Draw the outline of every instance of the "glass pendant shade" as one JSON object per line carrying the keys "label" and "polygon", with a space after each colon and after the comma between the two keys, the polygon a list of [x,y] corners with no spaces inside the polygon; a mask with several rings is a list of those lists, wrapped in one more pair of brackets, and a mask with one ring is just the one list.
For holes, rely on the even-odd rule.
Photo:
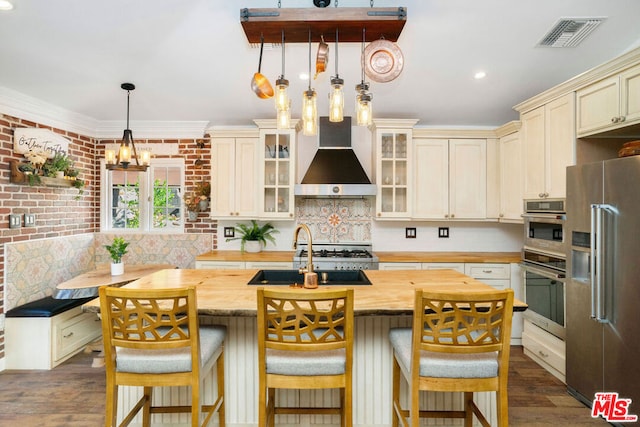
{"label": "glass pendant shade", "polygon": [[372,124],[372,104],[371,102],[372,98],[368,93],[360,92],[356,97],[356,121],[358,126],[368,126]]}
{"label": "glass pendant shade", "polygon": [[291,121],[290,99],[288,102],[288,108],[284,109],[277,109],[277,129],[289,129],[291,124],[290,119]]}
{"label": "glass pendant shade", "polygon": [[329,120],[332,122],[339,122],[343,121],[344,101],[343,80],[338,78],[331,79],[332,86],[332,90],[330,94],[329,113]]}
{"label": "glass pendant shade", "polygon": [[316,135],[317,131],[317,98],[315,90],[306,90],[303,95],[303,107],[302,111],[303,129],[303,135]]}
{"label": "glass pendant shade", "polygon": [[275,100],[275,106],[277,111],[289,109],[290,103],[287,91],[289,84],[288,80],[284,79],[282,76],[276,81]]}

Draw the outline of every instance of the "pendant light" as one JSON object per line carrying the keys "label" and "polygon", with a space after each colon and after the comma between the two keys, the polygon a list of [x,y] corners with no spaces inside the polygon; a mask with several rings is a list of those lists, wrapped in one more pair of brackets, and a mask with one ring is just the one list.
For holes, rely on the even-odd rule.
{"label": "pendant light", "polygon": [[[146,171],[150,163],[150,152],[146,150],[142,152],[142,160],[139,161],[138,156],[132,136],[132,132],[129,128],[129,103],[130,91],[135,90],[135,85],[131,83],[124,83],[120,85],[122,89],[127,91],[127,115],[126,126],[117,156],[115,154],[113,150],[105,150],[105,156],[106,168],[109,170],[125,170]],[[131,165],[133,159],[136,165]]]}
{"label": "pendant light", "polygon": [[309,83],[308,90],[303,92],[302,118],[303,124],[303,135],[311,136],[317,134],[317,122],[318,118],[317,113],[317,99],[316,92],[311,87],[311,32],[309,29]]}
{"label": "pendant light", "polygon": [[344,80],[339,77],[338,70],[338,29],[336,29],[335,65],[335,76],[330,79],[332,90],[329,97],[330,98],[329,107],[329,120],[332,122],[343,122],[344,100],[344,94],[343,90]]}
{"label": "pendant light", "polygon": [[369,83],[365,82],[364,61],[365,30],[363,27],[363,37],[361,51],[361,67],[362,79],[360,84],[356,85],[356,124],[359,126],[368,126],[372,124],[372,94],[368,92],[369,88]]}
{"label": "pendant light", "polygon": [[277,129],[286,129],[290,128],[290,106],[291,102],[288,96],[287,90],[290,82],[284,77],[285,71],[285,42],[284,29],[282,32],[282,73],[276,81],[275,106],[277,113]]}

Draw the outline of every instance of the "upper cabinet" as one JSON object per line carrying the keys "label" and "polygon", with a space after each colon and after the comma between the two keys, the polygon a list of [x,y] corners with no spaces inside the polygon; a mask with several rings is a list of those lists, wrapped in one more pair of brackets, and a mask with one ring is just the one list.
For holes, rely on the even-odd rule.
{"label": "upper cabinet", "polygon": [[411,211],[412,179],[413,168],[412,141],[412,128],[416,121],[412,120],[375,120],[374,123],[376,159],[375,172],[377,188],[376,207],[376,219],[408,219]]}
{"label": "upper cabinet", "polygon": [[211,215],[218,218],[293,219],[294,205],[293,189],[296,169],[296,129],[279,130],[275,128],[275,120],[255,120],[260,128],[252,129],[242,129],[214,130],[211,135],[212,145],[211,176],[212,182]]}
{"label": "upper cabinet", "polygon": [[523,197],[522,178],[523,174],[522,163],[522,149],[520,133],[516,131],[500,137],[499,144],[500,197],[499,206],[499,221],[522,222],[523,204]]}
{"label": "upper cabinet", "polygon": [[564,198],[566,194],[566,167],[575,164],[575,97],[573,92],[523,114],[521,118],[522,126],[521,130],[524,171],[523,190],[525,199],[546,198]]}
{"label": "upper cabinet", "polygon": [[212,147],[211,170],[211,216],[219,218],[255,218],[258,211],[256,189],[258,185],[259,164],[258,159],[259,133],[257,129],[253,130],[214,131],[211,135]]}
{"label": "upper cabinet", "polygon": [[412,219],[487,219],[487,152],[486,139],[458,139],[414,138],[414,157],[415,165]]}
{"label": "upper cabinet", "polygon": [[296,152],[296,129],[281,130],[270,128],[261,128],[260,132],[259,167],[259,186],[260,190],[259,199],[259,216],[265,218],[294,219],[294,195],[293,190],[295,178]]}
{"label": "upper cabinet", "polygon": [[577,136],[581,137],[609,131],[635,124],[640,122],[640,65],[631,68],[621,73],[597,82],[577,91]]}

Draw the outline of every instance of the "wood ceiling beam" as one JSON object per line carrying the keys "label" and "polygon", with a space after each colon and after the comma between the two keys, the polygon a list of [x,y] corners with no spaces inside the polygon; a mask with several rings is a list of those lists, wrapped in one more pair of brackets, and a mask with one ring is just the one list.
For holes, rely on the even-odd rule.
{"label": "wood ceiling beam", "polygon": [[241,9],[240,20],[249,43],[260,43],[262,35],[265,43],[281,43],[283,29],[286,43],[308,43],[310,30],[312,42],[319,42],[322,35],[326,42],[335,42],[335,33],[338,28],[339,42],[362,42],[364,29],[367,42],[382,38],[394,42],[398,40],[406,21],[407,11],[406,7],[390,8],[342,8],[328,7],[326,8],[277,8]]}

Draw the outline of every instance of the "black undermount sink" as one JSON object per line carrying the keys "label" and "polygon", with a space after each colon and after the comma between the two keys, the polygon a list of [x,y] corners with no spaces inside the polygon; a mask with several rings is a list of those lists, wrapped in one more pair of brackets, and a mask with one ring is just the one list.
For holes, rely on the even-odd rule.
{"label": "black undermount sink", "polygon": [[[318,285],[322,286],[331,285],[372,285],[363,270],[317,270],[318,278]],[[259,270],[248,283],[248,285],[292,285],[296,284],[301,285],[304,283],[304,276],[297,270]],[[326,273],[326,282],[323,278],[323,273]]]}

